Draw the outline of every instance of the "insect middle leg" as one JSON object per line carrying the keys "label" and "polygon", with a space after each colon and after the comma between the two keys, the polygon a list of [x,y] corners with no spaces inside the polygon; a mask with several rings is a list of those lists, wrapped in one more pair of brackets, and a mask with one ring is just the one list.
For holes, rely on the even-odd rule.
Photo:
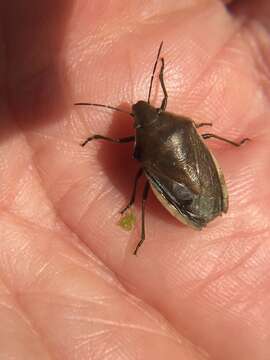
{"label": "insect middle leg", "polygon": [[161,61],[162,63],[159,75],[159,78],[164,95],[161,106],[158,111],[160,113],[161,111],[165,111],[167,104],[168,96],[165,85],[164,80],[164,58],[161,58]]}
{"label": "insect middle leg", "polygon": [[204,133],[206,134],[202,134],[203,139],[205,139],[214,138],[228,143],[234,146],[240,147],[238,146],[240,146],[245,142],[250,140],[249,138],[245,138],[243,139],[238,143],[222,137],[214,134],[208,133]]}
{"label": "insect middle leg", "polygon": [[112,138],[96,134],[89,137],[82,143],[81,142],[81,146],[84,146],[89,142],[93,140],[105,140],[110,142],[119,143],[123,143],[134,142],[135,140],[135,136],[131,136],[122,138]]}
{"label": "insect middle leg", "polygon": [[135,201],[137,188],[138,181],[139,179],[143,173],[143,170],[144,169],[140,168],[135,177],[134,182],[132,193],[130,200],[126,207],[120,212],[122,214],[132,206]]}
{"label": "insect middle leg", "polygon": [[149,181],[147,180],[144,187],[142,199],[142,210],[141,227],[141,238],[135,249],[134,253],[132,254],[136,255],[140,246],[141,246],[145,239],[145,205],[147,198],[149,190]]}

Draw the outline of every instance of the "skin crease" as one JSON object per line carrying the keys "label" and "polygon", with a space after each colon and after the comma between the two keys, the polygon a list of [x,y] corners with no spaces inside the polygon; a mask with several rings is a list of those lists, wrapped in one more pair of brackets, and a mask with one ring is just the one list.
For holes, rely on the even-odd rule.
{"label": "skin crease", "polygon": [[[166,359],[262,360],[270,358],[270,316],[269,185],[270,168],[269,161],[270,87],[269,6],[267,1],[240,1],[230,2],[231,13],[218,0],[154,1],[117,1],[27,0],[19,2],[11,0],[1,2],[0,53],[0,109],[1,113],[0,152],[0,208],[0,350],[2,359]],[[150,194],[146,210],[146,240],[135,258],[131,253],[140,235],[140,191],[135,209],[138,221],[133,232],[126,232],[118,226],[119,212],[128,201],[138,164],[131,158],[132,146],[93,142],[82,148],[78,145],[88,136],[95,133],[117,137],[133,135],[132,119],[127,115],[96,108],[71,106],[75,101],[92,101],[130,109],[131,104],[142,99],[146,100],[152,68],[161,39],[164,43],[162,54],[166,60],[164,78],[169,97],[167,110],[190,117],[199,122],[213,122],[213,128],[201,128],[200,132],[212,132],[236,141],[248,136],[253,140],[238,148],[213,140],[206,140],[224,171],[229,193],[229,210],[227,215],[217,219],[200,233],[181,225]],[[152,93],[152,104],[158,106],[163,97],[157,80]]]}

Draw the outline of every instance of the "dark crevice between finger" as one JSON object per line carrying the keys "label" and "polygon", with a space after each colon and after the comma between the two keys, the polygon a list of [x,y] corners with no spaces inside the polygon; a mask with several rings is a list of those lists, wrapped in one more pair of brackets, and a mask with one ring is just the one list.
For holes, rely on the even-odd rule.
{"label": "dark crevice between finger", "polygon": [[256,68],[257,78],[260,86],[268,101],[270,101],[270,37],[270,0],[227,0],[229,1],[224,1],[225,5],[230,13],[234,16],[237,21],[244,23],[243,27],[242,36],[248,47],[254,63],[254,67]]}
{"label": "dark crevice between finger", "polygon": [[224,3],[229,12],[233,15],[237,17],[245,17],[249,21],[258,21],[262,25],[270,32],[270,1],[268,0],[228,0],[223,2]]}

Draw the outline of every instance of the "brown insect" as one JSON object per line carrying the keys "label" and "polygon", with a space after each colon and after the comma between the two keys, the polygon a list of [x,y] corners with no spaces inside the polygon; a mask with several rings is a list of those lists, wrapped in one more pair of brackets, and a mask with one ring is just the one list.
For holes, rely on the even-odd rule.
{"label": "brown insect", "polygon": [[[132,106],[132,112],[128,114],[134,118],[135,135],[117,139],[111,138],[101,135],[92,135],[80,145],[85,146],[89,141],[101,139],[121,144],[130,142],[134,142],[134,150],[133,157],[139,161],[141,166],[135,177],[132,194],[129,203],[121,212],[123,214],[135,202],[138,179],[144,174],[146,178],[142,199],[141,238],[135,249],[135,255],[145,239],[145,205],[150,185],[157,198],[168,211],[181,222],[194,228],[200,230],[219,215],[228,211],[228,196],[223,173],[213,155],[205,144],[203,140],[213,138],[229,143],[235,146],[239,146],[249,139],[245,138],[238,143],[211,133],[198,134],[197,128],[204,126],[211,126],[211,123],[201,123],[197,124],[190,118],[174,114],[166,111],[168,96],[164,82],[164,58],[161,58],[161,65],[159,77],[164,96],[160,107],[156,108],[150,105],[150,99],[153,80],[163,43],[161,42],[152,73],[147,101],[139,101]],[[77,103],[74,105],[82,105],[103,107],[122,112],[127,112],[114,106],[92,103]]]}

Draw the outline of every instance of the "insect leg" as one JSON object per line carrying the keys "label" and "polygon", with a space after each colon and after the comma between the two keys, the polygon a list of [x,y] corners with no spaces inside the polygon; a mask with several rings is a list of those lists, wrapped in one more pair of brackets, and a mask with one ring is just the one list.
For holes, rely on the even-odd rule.
{"label": "insect leg", "polygon": [[160,113],[161,111],[165,111],[167,104],[168,95],[166,89],[164,81],[164,76],[163,78],[164,72],[164,58],[161,58],[161,61],[162,63],[159,75],[159,78],[164,95],[161,106],[158,111]]}
{"label": "insect leg", "polygon": [[142,215],[141,232],[141,238],[135,249],[134,253],[132,254],[136,255],[138,251],[139,248],[142,244],[145,239],[145,205],[147,198],[149,190],[149,182],[148,180],[145,184],[143,193],[142,202]]}
{"label": "insect leg", "polygon": [[81,142],[81,146],[84,146],[89,142],[93,140],[104,140],[116,143],[126,143],[130,142],[135,141],[135,136],[131,136],[122,138],[112,138],[96,134],[92,136],[87,138],[82,144]]}
{"label": "insect leg", "polygon": [[134,182],[132,193],[130,200],[128,204],[120,213],[122,214],[128,209],[132,206],[135,201],[136,196],[137,184],[139,179],[143,173],[143,169],[141,168],[140,168],[135,177]]}
{"label": "insect leg", "polygon": [[238,143],[235,142],[230,140],[214,134],[208,133],[204,133],[206,134],[202,134],[203,139],[205,139],[214,138],[228,143],[235,146],[240,146],[245,142],[250,140],[249,138],[245,138],[243,139]]}
{"label": "insect leg", "polygon": [[195,123],[195,127],[198,128],[205,126],[212,126],[212,123],[197,123],[199,124]]}

